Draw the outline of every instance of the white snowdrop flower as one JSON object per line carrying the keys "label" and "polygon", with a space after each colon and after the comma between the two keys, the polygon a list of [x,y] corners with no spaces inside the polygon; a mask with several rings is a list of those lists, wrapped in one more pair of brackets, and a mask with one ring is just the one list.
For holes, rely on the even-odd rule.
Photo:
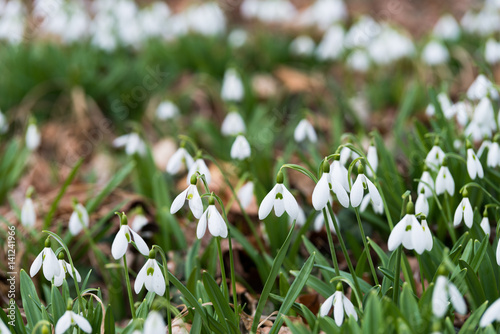
{"label": "white snowdrop flower", "polygon": [[440,105],[442,111],[445,117],[445,118],[450,119],[454,116],[456,111],[451,102],[450,99],[446,93],[442,92],[437,95],[437,99]]}
{"label": "white snowdrop flower", "polygon": [[246,129],[245,123],[243,119],[238,112],[234,111],[230,111],[227,115],[224,120],[221,127],[221,133],[226,136],[233,136],[245,133]]}
{"label": "white snowdrop flower", "polygon": [[340,160],[341,164],[346,165],[349,159],[355,160],[356,159],[360,156],[359,155],[348,147],[346,147],[346,146],[342,148],[340,152]]}
{"label": "white snowdrop flower", "polygon": [[[315,232],[319,232],[325,224],[324,213],[320,211],[316,217],[313,223],[314,229]],[[327,209],[327,215],[330,231],[335,234],[336,234],[336,232],[332,218],[329,211]],[[334,214],[336,220],[338,219],[337,218]],[[340,230],[340,225],[339,228]]]}
{"label": "white snowdrop flower", "polygon": [[462,221],[463,220],[467,227],[471,228],[473,223],[473,210],[468,197],[468,193],[466,189],[464,189],[463,193],[463,197],[462,201],[458,205],[454,215],[454,222],[453,222],[455,227],[459,225]]}
{"label": "white snowdrop flower", "polygon": [[89,225],[89,217],[88,213],[86,209],[82,204],[78,203],[74,206],[74,210],[70,217],[69,224],[69,230],[70,232],[73,236],[78,234],[83,228],[83,226],[88,227]]}
{"label": "white snowdrop flower", "polygon": [[438,20],[433,29],[433,34],[434,36],[443,40],[448,40],[453,41],[457,40],[460,36],[460,28],[458,23],[453,16],[449,14],[445,14]]}
{"label": "white snowdrop flower", "polygon": [[298,18],[299,24],[309,26],[316,25],[319,29],[323,30],[329,27],[333,24],[344,19],[347,15],[347,8],[342,0],[317,0],[311,5],[300,13],[300,15]]}
{"label": "white snowdrop flower", "polygon": [[239,189],[238,194],[238,198],[240,202],[243,209],[247,209],[249,205],[250,205],[253,198],[254,188],[254,183],[251,181],[249,181],[246,183]]}
{"label": "white snowdrop flower", "polygon": [[471,100],[480,100],[483,98],[488,96],[494,99],[498,99],[498,91],[494,87],[491,81],[484,75],[480,74],[469,87],[467,91],[467,97]]}
{"label": "white snowdrop flower", "polygon": [[368,149],[367,151],[367,155],[366,155],[368,162],[371,167],[371,168],[367,168],[367,175],[371,177],[373,176],[372,168],[375,174],[377,172],[378,164],[379,161],[376,147],[372,144],[371,144]]}
{"label": "white snowdrop flower", "polygon": [[492,168],[496,167],[500,165],[500,146],[497,140],[494,140],[489,147],[487,158],[487,166]]}
{"label": "white snowdrop flower", "polygon": [[155,251],[151,249],[148,259],[137,275],[134,285],[134,291],[138,294],[142,289],[144,285],[148,291],[153,292],[160,296],[164,295],[166,287],[165,280],[161,270],[155,258]]}
{"label": "white snowdrop flower", "polygon": [[190,185],[173,200],[170,210],[170,214],[174,214],[180,210],[186,200],[188,201],[189,207],[194,216],[199,219],[203,213],[203,204],[196,185],[197,181],[197,176],[193,175],[190,181]]}
{"label": "white snowdrop flower", "polygon": [[128,244],[134,241],[136,245],[139,252],[145,256],[149,256],[149,249],[147,245],[143,239],[134,231],[127,225],[127,218],[123,212],[120,216],[121,224],[120,228],[112,243],[111,251],[113,258],[117,260],[121,258],[125,255],[127,248]]}
{"label": "white snowdrop flower", "polygon": [[341,184],[348,193],[350,192],[349,180],[348,171],[346,167],[340,162],[339,158],[334,158],[334,160],[331,167],[331,177]]}
{"label": "white snowdrop flower", "polygon": [[[307,219],[304,211],[299,205],[298,209],[298,213],[296,219],[296,225],[298,226],[302,226],[306,223]],[[289,225],[292,225],[294,220],[289,215],[288,220]]]}
{"label": "white snowdrop flower", "polygon": [[[64,253],[60,251],[59,256],[58,264],[60,267],[60,274],[55,276],[54,277],[54,285],[58,287],[62,285],[67,273],[71,276],[70,277],[74,278],[72,269],[71,264],[65,261],[64,258]],[[77,282],[81,282],[81,277],[79,273],[75,267],[75,274],[76,280]]]}
{"label": "white snowdrop flower", "polygon": [[429,213],[429,204],[426,196],[425,195],[425,190],[422,189],[422,190],[419,194],[415,203],[415,211],[417,214],[421,213],[428,217]]}
{"label": "white snowdrop flower", "polygon": [[31,198],[31,196],[33,189],[32,187],[29,187],[26,194],[25,200],[22,207],[21,212],[21,222],[23,226],[33,227],[35,225],[36,221],[36,212],[34,206],[34,204]]}
{"label": "white snowdrop flower", "polygon": [[480,323],[479,322],[480,327],[485,327],[489,325],[495,321],[500,322],[500,299],[497,299],[496,301],[491,304],[487,310],[486,310],[481,318]]}
{"label": "white snowdrop flower", "polygon": [[441,274],[436,278],[436,283],[433,290],[432,299],[432,308],[434,316],[438,318],[442,318],[446,313],[449,307],[450,301],[457,313],[464,315],[467,311],[467,307],[464,299],[462,295],[458,289],[453,283],[449,281],[447,277]]}
{"label": "white snowdrop flower", "polygon": [[82,316],[75,313],[69,308],[64,314],[57,322],[55,329],[55,334],[62,334],[66,332],[70,327],[75,325],[80,328],[83,332],[88,333],[92,333],[92,328],[88,320],[87,320]]}
{"label": "white snowdrop flower", "polygon": [[483,214],[483,217],[481,221],[480,225],[486,235],[490,235],[491,233],[491,229],[487,212],[487,210],[486,208]]}
{"label": "white snowdrop flower", "polygon": [[481,158],[483,153],[486,148],[488,148],[489,151],[491,148],[492,143],[489,139],[485,138],[482,142],[477,152],[476,156],[479,158]]}
{"label": "white snowdrop flower", "polygon": [[433,104],[431,103],[429,103],[426,108],[425,113],[428,117],[431,117],[435,115],[435,108]]}
{"label": "white snowdrop flower", "polygon": [[231,150],[230,154],[232,159],[239,160],[243,160],[251,156],[251,148],[249,143],[246,138],[242,135],[238,135],[235,140],[231,148]]}
{"label": "white snowdrop flower", "polygon": [[407,250],[415,250],[418,254],[422,254],[425,249],[429,246],[428,234],[426,234],[425,227],[419,223],[415,215],[415,209],[414,204],[410,201],[407,205],[406,215],[396,224],[390,234],[388,241],[388,247],[389,251],[393,251],[402,244]]}
{"label": "white snowdrop flower", "polygon": [[454,180],[447,166],[448,165],[442,165],[440,169],[436,178],[435,187],[436,194],[439,195],[444,194],[445,190],[451,196],[453,196],[455,188],[455,185]]}
{"label": "white snowdrop flower", "polygon": [[310,37],[305,35],[302,35],[297,37],[291,42],[290,47],[290,51],[293,55],[302,56],[309,56],[313,54],[315,48],[315,44],[314,40]]}
{"label": "white snowdrop flower", "polygon": [[8,130],[8,126],[9,126],[4,114],[0,111],[0,134],[3,134],[7,132]]}
{"label": "white snowdrop flower", "polygon": [[118,148],[125,147],[125,151],[127,155],[133,155],[137,153],[142,156],[146,153],[146,147],[143,141],[137,133],[134,132],[129,134],[123,135],[113,140],[113,146]]}
{"label": "white snowdrop flower", "polygon": [[159,312],[152,310],[148,315],[144,323],[144,327],[143,332],[146,333],[162,333],[166,332],[166,326],[165,322],[163,318]]}
{"label": "white snowdrop flower", "polygon": [[203,160],[203,159],[200,158],[194,161],[194,162],[189,169],[187,177],[187,184],[190,184],[191,177],[194,175],[198,172],[200,175],[204,175],[206,180],[207,184],[210,184],[211,180],[211,174],[206,164]]}
{"label": "white snowdrop flower", "polygon": [[345,207],[349,207],[349,197],[346,191],[338,181],[333,178],[330,172],[330,166],[326,158],[323,163],[323,173],[321,177],[315,187],[312,196],[312,203],[316,211],[322,210],[326,206],[329,201],[330,197],[330,191],[334,192],[341,205]]}
{"label": "white snowdrop flower", "polygon": [[221,98],[226,101],[230,101],[239,102],[243,99],[244,95],[244,87],[240,75],[234,68],[230,68],[226,70],[224,76],[221,91]]}
{"label": "white snowdrop flower", "polygon": [[484,55],[485,59],[488,63],[492,65],[498,63],[500,60],[500,43],[493,39],[494,38],[489,38],[486,43],[485,48]]}
{"label": "white snowdrop flower", "polygon": [[344,50],[343,43],[344,45],[344,37],[345,33],[343,28],[338,25],[334,25],[329,28],[325,33],[321,41],[318,45],[315,53],[317,58],[322,61],[334,60],[340,57]]}
{"label": "white snowdrop flower", "polygon": [[333,295],[326,299],[324,303],[320,306],[320,317],[326,317],[333,305],[333,315],[335,322],[339,327],[343,324],[344,320],[344,315],[345,313],[348,317],[351,316],[357,321],[358,317],[353,305],[351,301],[343,294],[342,289],[341,283],[339,283],[337,287],[337,291]]}
{"label": "white snowdrop flower", "polygon": [[34,151],[35,150],[40,146],[41,140],[41,136],[37,127],[35,123],[30,123],[27,129],[25,138],[26,146],[30,151]]}
{"label": "white snowdrop flower", "polygon": [[316,143],[317,141],[317,135],[311,123],[306,119],[302,119],[298,124],[294,131],[294,138],[297,143],[303,142],[307,139],[312,143]]}
{"label": "white snowdrop flower", "polygon": [[387,24],[383,24],[379,34],[375,34],[374,38],[370,39],[367,49],[372,60],[379,65],[388,65],[402,58],[411,56],[414,52],[414,46],[411,39],[399,32],[391,28]]}
{"label": "white snowdrop flower", "polygon": [[296,200],[283,183],[283,173],[279,170],[277,177],[277,183],[261,202],[258,213],[260,221],[267,217],[273,208],[274,208],[275,215],[279,217],[286,211],[292,219],[296,219],[298,215],[298,204]]}
{"label": "white snowdrop flower", "polygon": [[223,218],[215,206],[215,200],[212,195],[209,199],[209,205],[203,214],[198,223],[197,230],[197,238],[200,239],[204,236],[208,224],[208,230],[212,236],[226,238],[228,234],[227,226]]}
{"label": "white snowdrop flower", "polygon": [[241,29],[235,29],[233,30],[232,30],[228,37],[228,42],[231,47],[235,48],[239,48],[243,46],[247,42],[248,36],[247,32],[245,30]]}
{"label": "white snowdrop flower", "polygon": [[[492,132],[496,131],[497,127],[496,126],[495,115],[493,107],[490,99],[486,97],[483,97],[478,104],[475,109],[473,115],[471,123],[475,123],[471,127],[476,127],[480,129],[475,137],[480,139],[485,136],[490,137]],[[467,126],[466,132],[465,130],[466,135],[475,135]]]}
{"label": "white snowdrop flower", "polygon": [[483,178],[484,176],[484,172],[480,161],[477,157],[472,148],[468,145],[469,146],[467,150],[467,169],[468,173],[471,178],[471,179],[475,179],[476,177]]}
{"label": "white snowdrop flower", "polygon": [[473,111],[473,107],[471,103],[468,101],[459,101],[453,105],[454,113],[456,116],[457,122],[463,127],[465,127],[469,120],[471,116]]}
{"label": "white snowdrop flower", "polygon": [[[423,240],[416,240],[414,239],[414,244],[420,243],[423,244],[424,249],[428,251],[431,251],[433,247],[433,238],[425,216],[419,216],[420,224],[420,225],[424,232],[423,236]],[[423,253],[422,246],[416,247],[415,245],[415,249],[417,252],[420,251]],[[418,238],[422,236],[419,232],[418,234],[414,234],[414,238]]]}
{"label": "white snowdrop flower", "polygon": [[30,268],[30,276],[32,277],[36,275],[43,265],[43,272],[44,276],[47,280],[51,282],[54,277],[60,275],[60,271],[61,269],[59,265],[58,260],[56,256],[51,247],[50,237],[45,240],[45,246],[44,248],[35,259]]}
{"label": "white snowdrop flower", "polygon": [[435,186],[434,181],[430,173],[425,165],[424,166],[424,170],[420,179],[419,184],[418,182],[417,193],[421,193],[423,190],[426,197],[430,197],[433,196],[432,190],[434,190]]}
{"label": "white snowdrop flower", "polygon": [[365,175],[363,166],[360,164],[358,167],[358,175],[351,189],[350,199],[352,207],[358,207],[361,203],[364,193],[365,189],[367,189],[370,195],[370,197],[373,202],[374,206],[379,206],[383,205],[382,203],[382,199],[378,190],[374,184]]}
{"label": "white snowdrop flower", "polygon": [[368,193],[367,195],[366,193],[360,205],[360,212],[364,212],[367,208],[370,203],[372,204],[372,207],[375,213],[381,215],[379,214],[383,214],[384,210],[384,207],[382,202],[381,205],[377,206],[375,206],[371,200],[370,194]]}
{"label": "white snowdrop flower", "polygon": [[448,62],[449,58],[449,54],[448,50],[445,45],[438,41],[433,40],[428,43],[424,48],[422,52],[422,61],[428,65],[433,66],[444,64]]}
{"label": "white snowdrop flower", "polygon": [[160,120],[167,120],[172,119],[178,115],[179,115],[179,108],[171,101],[166,100],[161,102],[158,106],[156,110],[156,117]]}
{"label": "white snowdrop flower", "polygon": [[348,67],[355,71],[359,72],[364,73],[368,71],[370,67],[370,60],[369,56],[366,51],[359,49],[357,49],[350,53],[346,60],[346,63]]}
{"label": "white snowdrop flower", "polygon": [[11,334],[10,330],[9,329],[3,322],[4,321],[0,321],[0,334]]}
{"label": "white snowdrop flower", "polygon": [[442,165],[445,158],[445,154],[441,148],[436,144],[434,144],[434,145],[428,153],[425,159],[425,164],[433,170],[437,170],[439,166],[441,166]]}
{"label": "white snowdrop flower", "polygon": [[142,209],[141,209],[141,213],[137,213],[132,222],[132,229],[136,231],[140,231],[143,227],[147,225],[148,221],[148,220],[144,214],[142,214]]}
{"label": "white snowdrop flower", "polygon": [[185,164],[187,169],[189,170],[194,163],[194,160],[184,147],[181,146],[170,158],[167,164],[166,169],[167,173],[172,174],[172,175],[177,174],[180,170],[183,164]]}

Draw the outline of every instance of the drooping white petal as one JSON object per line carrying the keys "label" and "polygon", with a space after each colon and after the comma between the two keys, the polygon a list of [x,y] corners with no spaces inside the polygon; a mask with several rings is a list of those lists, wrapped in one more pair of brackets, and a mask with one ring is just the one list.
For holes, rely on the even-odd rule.
{"label": "drooping white petal", "polygon": [[413,239],[412,236],[414,232],[415,227],[419,225],[415,215],[406,214],[403,218],[404,220],[405,218],[406,226],[404,234],[403,232],[402,244],[406,249],[410,250],[414,249]]}
{"label": "drooping white petal", "polygon": [[452,282],[448,282],[448,291],[450,298],[451,302],[457,313],[461,314],[463,315],[467,313],[467,307],[464,299],[462,295],[457,288]]}
{"label": "drooping white petal", "polygon": [[78,326],[83,331],[87,333],[91,333],[92,332],[92,328],[90,324],[84,317],[77,314],[73,313],[72,316],[74,320]]}
{"label": "drooping white petal", "polygon": [[31,227],[35,225],[36,219],[36,214],[32,199],[30,198],[26,198],[23,204],[21,212],[21,223],[25,226],[29,226]]}
{"label": "drooping white petal", "polygon": [[203,237],[206,231],[207,225],[207,220],[208,208],[207,208],[201,217],[198,223],[197,228],[197,238],[200,239]]}
{"label": "drooping white petal", "polygon": [[323,173],[323,174],[313,190],[312,199],[312,203],[314,208],[319,211],[325,207],[328,202],[330,196],[329,173]]}
{"label": "drooping white petal", "polygon": [[221,91],[221,98],[226,101],[233,101],[238,102],[242,100],[244,95],[244,87],[239,74],[235,69],[231,68],[226,70],[224,76]]}
{"label": "drooping white petal", "polygon": [[189,207],[194,216],[198,219],[200,218],[203,213],[203,204],[200,196],[198,191],[196,187],[196,185],[191,185],[188,187],[187,200],[188,198]]}
{"label": "drooping white petal", "polygon": [[210,184],[211,180],[211,174],[207,166],[203,160],[201,159],[197,159],[192,165],[189,170],[186,180],[187,180],[187,184],[190,185],[190,180],[192,175],[195,175],[197,171],[200,175],[204,175],[206,180],[207,184]]}
{"label": "drooping white petal", "polygon": [[471,228],[473,223],[473,211],[469,200],[467,197],[463,199],[463,203],[464,211],[463,210],[464,221],[467,227]]}
{"label": "drooping white petal", "polygon": [[350,200],[352,206],[357,208],[360,204],[363,198],[364,191],[364,187],[363,182],[364,184],[364,178],[365,178],[363,174],[359,174],[357,178],[351,189]]}
{"label": "drooping white petal", "polygon": [[429,172],[430,171],[425,170],[422,174],[422,175],[420,179],[421,180],[418,184],[417,192],[420,194],[423,188],[424,193],[427,198],[432,196],[433,194],[431,190],[435,188],[434,181],[431,176]]}
{"label": "drooping white petal", "polygon": [[436,284],[435,284],[432,296],[432,307],[433,313],[436,317],[441,318],[444,316],[448,308],[448,301],[447,288],[446,290],[447,284],[447,278],[443,276],[439,276],[436,280]]}
{"label": "drooping white petal", "polygon": [[231,150],[230,154],[232,159],[243,160],[251,156],[251,148],[249,143],[246,138],[242,135],[237,135],[236,139],[231,148]]}
{"label": "drooping white petal", "polygon": [[373,176],[372,169],[376,172],[375,173],[377,172],[378,164],[378,157],[376,147],[372,145],[370,145],[367,152],[367,159],[369,163],[372,168],[367,167],[367,175],[369,176]]}
{"label": "drooping white petal", "polygon": [[499,241],[497,246],[496,255],[497,264],[500,266],[500,241]]}
{"label": "drooping white petal", "polygon": [[298,124],[294,131],[294,137],[295,141],[299,143],[304,141],[307,138],[310,142],[315,143],[317,140],[317,136],[315,131],[313,127],[310,122],[306,119],[302,119]]}
{"label": "drooping white petal", "polygon": [[132,223],[132,229],[136,230],[134,231],[139,231],[148,223],[148,219],[142,214],[137,214],[134,218],[133,222]]}
{"label": "drooping white petal", "polygon": [[339,160],[334,160],[331,167],[331,179],[340,183],[344,188],[347,192],[350,192],[349,182],[348,175],[348,171],[345,167],[345,166],[341,164]]}
{"label": "drooping white petal", "polygon": [[454,215],[454,223],[453,221],[454,226],[458,226],[462,220],[463,215],[464,211],[464,199],[462,199],[462,200],[457,207],[457,208]]}
{"label": "drooping white petal", "polygon": [[321,317],[325,317],[329,312],[333,305],[333,301],[335,294],[333,294],[325,300],[325,302],[321,305],[320,310],[320,315]]}
{"label": "drooping white petal", "polygon": [[483,217],[481,221],[480,225],[483,230],[485,234],[486,235],[490,235],[491,231],[491,227],[490,226],[488,217]]}
{"label": "drooping white petal", "polygon": [[146,243],[145,242],[139,234],[138,234],[130,228],[129,229],[133,236],[133,240],[135,243],[137,247],[137,248],[142,255],[147,256],[149,255],[149,249]]}
{"label": "drooping white petal", "polygon": [[422,225],[418,223],[418,222],[415,217],[415,219],[412,223],[412,242],[414,249],[418,254],[422,254],[426,248],[427,244],[426,234]]}
{"label": "drooping white petal", "polygon": [[437,169],[443,162],[445,155],[444,151],[439,147],[440,146],[434,145],[428,153],[425,159],[426,165],[432,169],[433,170],[437,170]]}
{"label": "drooping white petal", "polygon": [[490,305],[481,318],[480,323],[479,322],[480,327],[485,327],[495,321],[500,321],[500,299],[497,299],[495,302]]}
{"label": "drooping white petal", "polygon": [[278,184],[276,184],[272,189],[265,197],[262,201],[259,207],[258,216],[259,214],[259,219],[262,220],[268,216],[271,211],[273,207],[276,195]]}
{"label": "drooping white petal", "polygon": [[166,120],[171,119],[178,115],[179,113],[179,108],[172,101],[166,100],[161,102],[158,106],[156,110],[156,117],[160,120]]}
{"label": "drooping white petal", "polygon": [[185,148],[181,147],[170,157],[170,158],[167,164],[166,169],[167,173],[172,174],[177,174],[180,170],[182,166],[183,163],[185,163],[188,169],[193,165],[194,161],[190,154],[189,154]]}
{"label": "drooping white petal", "polygon": [[30,276],[32,277],[36,275],[40,269],[42,265],[43,259],[44,250],[43,249],[35,259],[32,264],[30,268]]}
{"label": "drooping white petal", "polygon": [[51,281],[54,276],[59,275],[60,275],[61,269],[59,264],[57,258],[51,248],[45,248],[45,257],[43,261],[43,265],[42,267],[45,278],[49,281]]}
{"label": "drooping white petal", "polygon": [[425,192],[419,194],[415,203],[415,213],[421,213],[427,216],[428,216],[429,212],[429,205],[426,197],[425,196]]}
{"label": "drooping white petal", "polygon": [[333,179],[331,183],[332,185],[332,190],[335,194],[336,195],[339,202],[343,207],[348,208],[350,202],[348,193],[340,183],[334,180]]}
{"label": "drooping white petal", "polygon": [[153,282],[153,291],[160,296],[164,295],[166,289],[166,285],[164,277],[160,268],[156,260],[153,260],[154,265]]}
{"label": "drooping white petal", "polygon": [[151,311],[147,317],[144,323],[144,327],[143,332],[151,334],[156,333],[162,333],[166,332],[166,325],[163,318],[159,312],[155,311]]}
{"label": "drooping white petal", "polygon": [[112,244],[111,251],[113,258],[116,260],[124,256],[126,252],[128,244],[128,241],[126,235],[125,235],[128,229],[128,227],[124,225],[122,225],[115,238]]}
{"label": "drooping white petal", "polygon": [[344,319],[344,309],[343,302],[342,298],[343,296],[342,292],[338,291],[335,294],[333,305],[334,309],[334,318],[335,322],[339,328],[342,324]]}
{"label": "drooping white petal", "polygon": [[89,217],[86,209],[79,203],[78,203],[75,208],[75,209],[70,217],[69,224],[69,230],[72,235],[77,235],[82,230],[84,226],[88,227],[89,221]]}
{"label": "drooping white petal", "polygon": [[118,137],[113,140],[112,145],[117,148],[126,146],[126,145],[129,140],[130,134],[126,134]]}
{"label": "drooping white petal", "polygon": [[283,198],[284,206],[285,210],[292,219],[296,219],[298,215],[298,204],[294,197],[293,196],[283,184]]}
{"label": "drooping white petal", "polygon": [[353,316],[356,321],[358,320],[358,316],[356,311],[351,301],[344,295],[343,298],[343,304],[345,312],[347,315],[348,316]]}
{"label": "drooping white petal", "polygon": [[238,198],[243,208],[244,209],[248,208],[253,198],[254,184],[252,181],[249,181],[239,189],[238,194]]}
{"label": "drooping white petal", "polygon": [[[67,271],[72,278],[73,278],[73,274],[71,266],[68,262],[65,261],[64,260]],[[75,267],[75,274],[77,282],[81,282],[81,277],[77,269]]]}
{"label": "drooping white petal", "polygon": [[176,197],[172,203],[170,210],[170,214],[174,214],[179,211],[182,207],[186,199],[187,193],[189,189],[188,187],[187,189],[182,192]]}
{"label": "drooping white petal", "polygon": [[499,165],[500,159],[500,147],[498,143],[494,141],[489,148],[489,149],[487,157],[487,166],[493,168]]}
{"label": "drooping white petal", "polygon": [[371,199],[375,206],[378,207],[382,206],[383,204],[381,196],[378,190],[371,180],[365,177],[365,181],[367,184]]}
{"label": "drooping white petal", "polygon": [[406,228],[406,217],[405,215],[400,222],[396,224],[390,234],[388,241],[388,250],[391,251],[395,250],[399,245],[401,245]]}
{"label": "drooping white petal", "polygon": [[369,203],[370,203],[371,199],[369,193],[365,195],[360,205],[360,212],[364,212],[367,208]]}
{"label": "drooping white petal", "polygon": [[66,275],[65,267],[63,267],[63,264],[62,264],[64,260],[58,260],[59,265],[61,268],[59,275],[55,275],[54,277],[53,284],[58,287],[61,286]]}
{"label": "drooping white petal", "polygon": [[477,175],[477,164],[475,163],[475,159],[477,159],[472,149],[468,149],[467,152],[467,170],[469,175],[471,179],[475,179]]}
{"label": "drooping white petal", "polygon": [[73,312],[68,310],[64,314],[57,322],[55,329],[55,334],[61,334],[65,332],[70,328],[72,320],[71,313],[69,312]]}
{"label": "drooping white petal", "polygon": [[208,221],[208,227],[209,231],[213,236],[218,237],[216,236],[226,237],[227,235],[227,228],[224,221],[222,217],[215,206],[216,205],[210,205],[208,209],[207,219]]}
{"label": "drooping white petal", "polygon": [[27,129],[25,138],[26,146],[30,151],[33,151],[37,149],[40,145],[41,140],[41,136],[36,125],[32,123],[32,124],[29,125]]}
{"label": "drooping white petal", "polygon": [[426,220],[422,220],[422,227],[424,231],[425,245],[425,250],[430,251],[432,250],[433,244],[433,240],[431,232]]}
{"label": "drooping white petal", "polygon": [[147,275],[147,271],[150,261],[150,259],[147,260],[145,264],[141,269],[137,275],[134,284],[134,290],[137,295],[142,289],[145,283]]}

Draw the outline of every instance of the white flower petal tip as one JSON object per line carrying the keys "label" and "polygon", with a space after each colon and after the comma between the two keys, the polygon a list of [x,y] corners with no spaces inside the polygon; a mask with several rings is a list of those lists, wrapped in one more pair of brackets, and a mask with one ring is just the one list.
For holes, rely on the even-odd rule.
{"label": "white flower petal tip", "polygon": [[434,316],[438,318],[442,318],[446,313],[449,307],[450,303],[455,308],[456,312],[463,315],[467,313],[467,307],[464,299],[462,295],[454,284],[448,280],[447,276],[439,275],[436,281],[433,292],[432,297],[432,308]]}

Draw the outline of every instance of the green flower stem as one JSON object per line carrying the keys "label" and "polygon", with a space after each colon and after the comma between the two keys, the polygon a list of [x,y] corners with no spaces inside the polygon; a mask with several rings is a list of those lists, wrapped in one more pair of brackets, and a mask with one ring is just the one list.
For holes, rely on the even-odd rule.
{"label": "green flower stem", "polygon": [[[333,209],[330,202],[327,203],[327,204],[334,226],[335,230],[341,246],[341,248],[347,262],[348,267],[353,279],[354,285],[359,296],[363,296],[358,282],[358,278],[356,274],[349,256],[342,236],[340,232],[339,226],[334,214]],[[324,225],[328,226],[329,224],[328,220],[326,220]]]}
{"label": "green flower stem", "polygon": [[425,291],[424,277],[423,270],[423,266],[420,255],[417,252],[416,254],[417,260],[419,264],[420,277],[422,289],[422,295]]}
{"label": "green flower stem", "polygon": [[396,259],[396,269],[394,275],[393,297],[393,301],[398,305],[399,293],[400,273],[401,269],[402,253],[402,245],[400,245],[397,250]]}
{"label": "green flower stem", "polygon": [[229,249],[230,261],[230,267],[231,283],[233,298],[234,310],[236,318],[237,319],[239,324],[239,316],[237,300],[236,283],[235,272],[234,267],[233,252],[231,236],[230,230],[229,229],[228,234]]}
{"label": "green flower stem", "polygon": [[123,257],[123,261],[125,276],[126,281],[127,289],[132,317],[135,321],[136,317],[135,308],[133,298],[131,286],[129,277],[128,268],[126,257],[126,253]]}
{"label": "green flower stem", "polygon": [[223,286],[222,292],[226,298],[229,298],[227,283],[224,265],[221,246],[220,237],[216,237],[217,246],[218,250],[218,254],[220,262],[220,267],[222,279],[221,285]]}
{"label": "green flower stem", "polygon": [[172,333],[172,328],[171,313],[170,308],[171,310],[170,297],[169,279],[168,266],[168,262],[167,262],[165,254],[161,247],[157,245],[153,245],[152,249],[155,249],[156,253],[160,255],[162,259],[163,267],[163,271],[165,279],[166,288],[165,295],[166,293],[167,310],[168,332],[168,333]]}
{"label": "green flower stem", "polygon": [[445,201],[448,215],[449,219],[446,223],[446,225],[450,233],[453,243],[457,242],[455,241],[457,240],[455,231],[453,226],[450,225],[453,224],[453,220],[452,216],[449,202],[450,202],[450,198],[447,192],[445,190],[444,196],[445,194]]}
{"label": "green flower stem", "polygon": [[373,278],[376,285],[379,285],[378,277],[377,276],[373,262],[364,231],[361,221],[358,208],[355,208],[355,212],[359,227],[364,246],[364,249],[368,259]]}
{"label": "green flower stem", "polygon": [[323,213],[327,235],[331,255],[334,266],[336,272],[336,276],[340,276],[340,271],[338,263],[336,256],[330,229],[328,216],[327,213],[326,209],[322,209]]}

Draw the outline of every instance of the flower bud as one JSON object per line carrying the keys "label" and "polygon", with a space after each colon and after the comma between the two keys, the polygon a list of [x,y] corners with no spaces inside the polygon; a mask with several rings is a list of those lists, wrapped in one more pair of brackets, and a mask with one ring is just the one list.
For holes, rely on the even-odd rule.
{"label": "flower bud", "polygon": [[282,184],[284,179],[284,176],[281,170],[280,170],[277,175],[276,180],[276,181],[278,184]]}

